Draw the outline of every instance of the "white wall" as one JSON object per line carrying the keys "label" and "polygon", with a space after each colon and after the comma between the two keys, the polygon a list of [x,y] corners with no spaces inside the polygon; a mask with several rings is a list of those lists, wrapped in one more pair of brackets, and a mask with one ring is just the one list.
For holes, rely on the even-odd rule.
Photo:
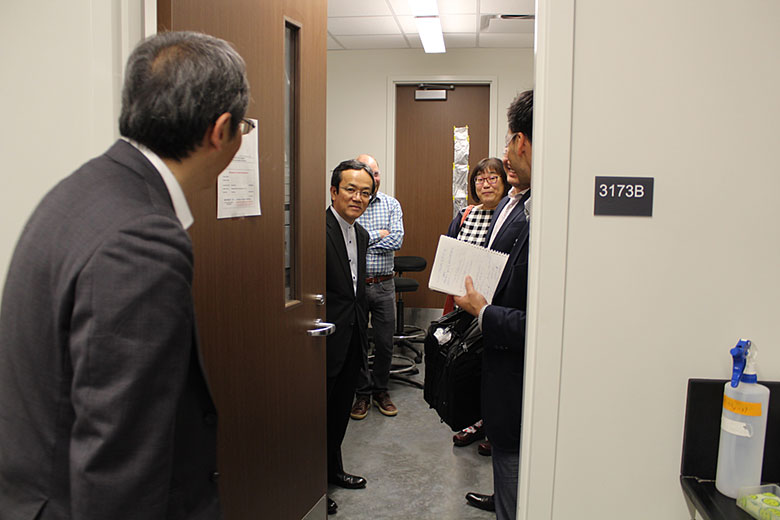
{"label": "white wall", "polygon": [[[537,111],[534,158],[531,276],[540,278],[532,286],[528,353],[534,374],[527,384],[521,492],[523,519],[604,518],[688,519],[678,479],[687,378],[727,378],[731,372],[728,351],[740,337],[751,338],[760,349],[759,378],[780,381],[780,332],[775,324],[780,290],[780,213],[777,144],[780,115],[780,4],[767,0],[735,4],[719,0],[636,0],[542,0],[538,11],[540,24],[537,102],[545,118]],[[598,175],[655,177],[654,213],[652,217],[593,217],[594,177]]]}
{"label": "white wall", "polygon": [[[118,137],[117,122],[119,113],[121,76],[127,54],[143,34],[144,0],[4,0],[0,7],[0,68],[3,72],[3,80],[0,84],[0,110],[6,123],[0,126],[0,156],[3,160],[2,187],[0,201],[3,217],[0,221],[0,286],[4,285],[7,270],[14,247],[25,221],[42,196],[57,182],[85,161],[105,150]],[[145,9],[157,18],[150,5]]]}
{"label": "white wall", "polygon": [[504,136],[506,129],[506,109],[516,94],[533,86],[533,49],[449,49],[446,53],[426,55],[421,48],[404,50],[348,51],[328,51],[327,111],[327,150],[326,161],[328,172],[341,161],[363,153],[370,153],[376,157],[383,172],[382,191],[393,194],[394,180],[393,161],[387,161],[393,150],[388,150],[388,111],[392,112],[395,107],[388,107],[388,99],[394,99],[388,83],[389,79],[400,78],[409,79],[413,78],[452,77],[472,78],[477,77],[492,77],[496,79],[496,113],[491,115],[495,122],[494,133],[495,149],[493,153],[500,156],[503,152]]}

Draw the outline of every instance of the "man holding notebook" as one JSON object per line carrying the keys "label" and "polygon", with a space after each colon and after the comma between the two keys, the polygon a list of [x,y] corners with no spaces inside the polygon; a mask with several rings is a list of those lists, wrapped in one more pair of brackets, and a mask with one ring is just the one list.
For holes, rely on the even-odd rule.
{"label": "man holding notebook", "polygon": [[491,441],[496,515],[498,520],[516,519],[524,362],[528,259],[528,228],[532,155],[533,91],[529,90],[518,95],[508,108],[508,127],[504,161],[509,183],[514,187],[508,197],[496,209],[488,233],[487,246],[504,250],[507,242],[512,243],[508,259],[491,302],[475,290],[470,276],[465,279],[466,295],[454,298],[456,304],[478,318],[483,335],[484,349],[482,371],[482,410],[487,436]]}

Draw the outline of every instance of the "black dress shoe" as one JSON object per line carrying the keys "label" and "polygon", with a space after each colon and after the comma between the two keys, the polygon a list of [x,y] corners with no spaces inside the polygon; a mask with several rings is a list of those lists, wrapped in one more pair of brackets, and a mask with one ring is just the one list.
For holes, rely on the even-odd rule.
{"label": "black dress shoe", "polygon": [[477,508],[482,510],[495,512],[495,508],[494,495],[489,495],[474,493],[471,492],[466,494],[466,499],[469,504]]}
{"label": "black dress shoe", "polygon": [[354,489],[364,488],[367,482],[365,478],[359,476],[347,474],[342,472],[329,476],[328,481],[332,484],[343,488]]}
{"label": "black dress shoe", "polygon": [[336,513],[338,508],[337,503],[334,501],[329,497],[327,497],[327,515],[331,515]]}

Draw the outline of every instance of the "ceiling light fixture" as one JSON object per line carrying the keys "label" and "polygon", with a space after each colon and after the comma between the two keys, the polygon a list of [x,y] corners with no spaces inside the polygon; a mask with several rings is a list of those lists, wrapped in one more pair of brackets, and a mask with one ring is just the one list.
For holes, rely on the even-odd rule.
{"label": "ceiling light fixture", "polygon": [[415,21],[422,44],[426,53],[442,53],[446,52],[440,20],[438,14],[438,9],[437,0],[408,0],[410,8],[415,17]]}

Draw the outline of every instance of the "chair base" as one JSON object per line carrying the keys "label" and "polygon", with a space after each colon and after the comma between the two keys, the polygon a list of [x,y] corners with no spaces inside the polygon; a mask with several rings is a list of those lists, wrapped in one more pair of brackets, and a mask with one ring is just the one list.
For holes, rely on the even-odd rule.
{"label": "chair base", "polygon": [[422,349],[414,347],[413,343],[424,343],[426,331],[419,327],[409,325],[403,326],[403,332],[397,330],[393,337],[393,342],[400,347],[408,349],[414,353],[414,359],[415,363],[422,363]]}
{"label": "chair base", "polygon": [[[391,368],[389,374],[389,378],[395,381],[402,382],[420,389],[424,388],[424,384],[407,376],[410,376],[419,374],[419,369],[416,364],[422,360],[417,361],[407,356],[397,354],[393,354]],[[369,368],[373,367],[374,354],[369,354],[368,359]],[[416,350],[409,347],[414,352],[417,354]]]}

